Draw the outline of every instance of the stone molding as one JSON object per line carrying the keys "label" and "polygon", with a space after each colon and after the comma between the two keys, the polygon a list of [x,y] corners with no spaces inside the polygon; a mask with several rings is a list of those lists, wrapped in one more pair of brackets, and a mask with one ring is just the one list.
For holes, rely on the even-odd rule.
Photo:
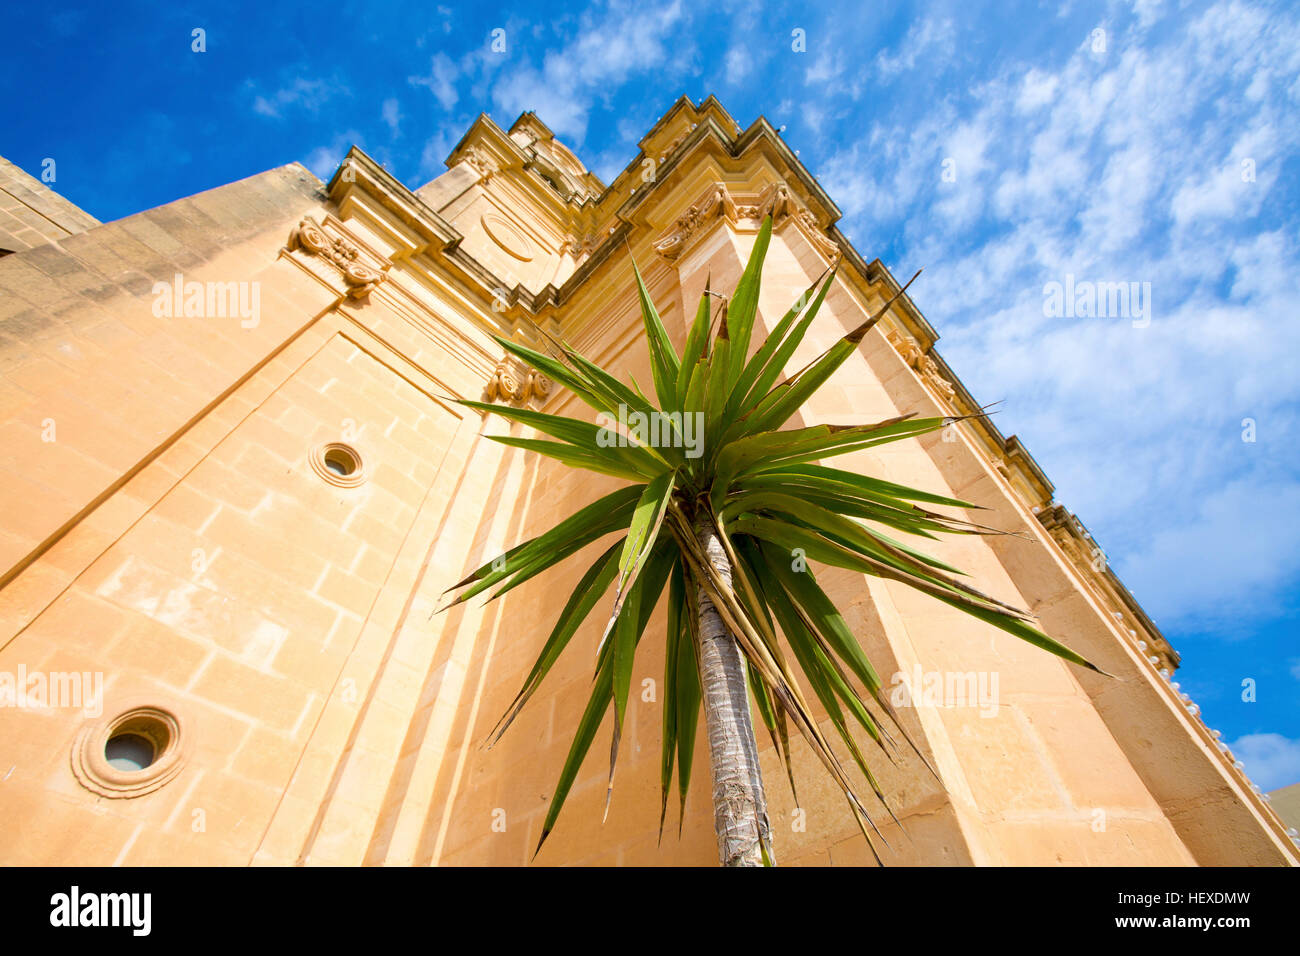
{"label": "stone molding", "polygon": [[479,176],[480,183],[485,185],[501,168],[486,151],[476,146],[470,146],[462,156],[461,161],[469,164]]}
{"label": "stone molding", "polygon": [[1037,516],[1039,522],[1060,548],[1094,596],[1138,648],[1141,654],[1157,668],[1166,670],[1171,674],[1179,667],[1179,655],[1150,620],[1108,565],[1104,552],[1076,516],[1062,505],[1056,504],[1040,511]]}
{"label": "stone molding", "polygon": [[550,395],[553,389],[553,383],[548,377],[510,356],[505,356],[496,366],[485,388],[485,397],[488,402],[498,402],[521,406],[533,401],[540,403]]}
{"label": "stone molding", "polygon": [[[341,442],[327,442],[312,447],[308,454],[308,463],[314,473],[325,482],[340,487],[356,487],[364,483],[368,476],[365,465],[365,461],[360,452],[352,445]],[[349,457],[353,463],[353,469],[347,474],[340,474],[329,467],[328,463],[331,453],[341,453]]]}
{"label": "stone molding", "polygon": [[890,328],[886,334],[886,338],[906,363],[917,372],[924,382],[942,397],[945,402],[951,405],[956,395],[955,387],[942,373],[937,364],[921,347],[917,340],[909,334],[896,328]]}
{"label": "stone molding", "polygon": [[359,243],[347,234],[341,223],[329,216],[322,225],[309,216],[303,218],[291,233],[286,248],[291,253],[297,252],[310,261],[328,263],[343,280],[346,295],[353,300],[363,300],[386,279],[386,273],[391,264],[374,253],[364,253]]}
{"label": "stone molding", "polygon": [[706,194],[689,207],[663,236],[651,244],[658,254],[671,261],[678,259],[698,233],[714,219],[724,218],[735,227],[743,222],[762,221],[768,214],[772,217],[774,231],[790,220],[797,222],[817,250],[829,260],[839,257],[839,246],[826,235],[811,212],[799,202],[785,183],[772,183],[756,196],[733,195],[725,183],[715,182]]}
{"label": "stone molding", "polygon": [[683,130],[671,141],[662,150],[661,160],[671,156],[676,150],[696,128],[696,124],[692,124]]}
{"label": "stone molding", "polygon": [[[86,722],[78,731],[71,753],[71,769],[78,782],[93,793],[110,798],[135,798],[154,792],[176,777],[184,767],[190,751],[190,739],[178,715],[180,709],[168,699],[136,697],[116,703],[111,713]],[[118,769],[109,763],[105,751],[108,740],[119,731],[147,737],[156,749],[155,760],[144,769],[131,771]]]}
{"label": "stone molding", "polygon": [[569,255],[579,265],[588,258],[600,245],[604,238],[601,234],[586,233],[588,234],[566,237],[561,243],[559,249],[559,256]]}

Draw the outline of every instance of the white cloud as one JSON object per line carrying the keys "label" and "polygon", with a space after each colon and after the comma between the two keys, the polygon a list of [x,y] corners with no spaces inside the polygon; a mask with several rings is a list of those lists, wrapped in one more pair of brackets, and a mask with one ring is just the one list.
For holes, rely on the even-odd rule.
{"label": "white cloud", "polygon": [[805,125],[814,133],[821,133],[828,118],[827,111],[811,103],[800,106],[799,116]]}
{"label": "white cloud", "polygon": [[843,73],[843,61],[838,57],[819,52],[810,55],[810,64],[805,72],[804,84],[812,86],[826,85],[839,79]]}
{"label": "white cloud", "polygon": [[1273,164],[1277,157],[1277,134],[1270,124],[1258,125],[1244,133],[1228,151],[1220,163],[1202,171],[1197,171],[1185,181],[1173,198],[1171,207],[1175,224],[1181,228],[1196,227],[1208,220],[1247,216],[1256,213],[1276,175]]}
{"label": "white cloud", "polygon": [[549,49],[539,67],[530,62],[507,61],[491,90],[492,101],[511,117],[531,109],[559,136],[566,139],[571,146],[580,146],[585,138],[589,113],[596,100],[605,98],[632,75],[657,70],[660,82],[685,73],[690,63],[690,49],[676,28],[684,16],[682,0],[663,6],[647,6],[622,0],[597,13],[585,13],[573,38],[566,44]]}
{"label": "white cloud", "polygon": [[933,16],[927,16],[912,26],[898,45],[897,52],[892,54],[886,50],[881,50],[876,56],[876,67],[883,79],[888,80],[903,72],[913,70],[918,60],[926,61],[950,58],[954,50],[955,32],[951,21]]}
{"label": "white cloud", "polygon": [[1291,739],[1275,733],[1257,733],[1242,736],[1228,745],[1234,756],[1244,764],[1247,775],[1264,791],[1271,791],[1300,782],[1300,740]]}
{"label": "white cloud", "polygon": [[306,167],[322,181],[327,181],[340,163],[345,151],[336,147],[321,146],[311,151],[303,162]]}
{"label": "white cloud", "polygon": [[941,198],[935,203],[935,210],[952,225],[968,224],[983,210],[985,199],[985,186],[982,175],[989,166],[985,155],[991,135],[990,130],[981,121],[971,121],[960,124],[945,137],[943,167],[949,174],[949,178],[939,177],[943,185],[940,191]]}
{"label": "white cloud", "polygon": [[1017,103],[1018,111],[1029,112],[1051,103],[1054,100],[1059,83],[1059,77],[1031,68],[1024,77]]}
{"label": "white cloud", "polygon": [[321,180],[326,181],[331,177],[352,145],[356,144],[365,149],[362,134],[355,130],[350,130],[334,137],[330,144],[314,148],[302,162],[309,170]]}
{"label": "white cloud", "polygon": [[421,86],[430,90],[444,110],[451,110],[459,100],[456,83],[461,71],[445,52],[440,51],[431,58],[430,71],[427,76],[408,76],[408,82],[413,86]]}
{"label": "white cloud", "polygon": [[444,161],[456,144],[459,134],[454,132],[455,127],[449,124],[439,127],[435,133],[427,139],[422,149],[418,170],[421,178],[420,186],[444,172]]}
{"label": "white cloud", "polygon": [[400,126],[402,115],[400,111],[399,103],[396,98],[388,98],[382,103],[381,114],[382,118],[389,128],[392,135],[397,136],[400,131]]}
{"label": "white cloud", "polygon": [[726,82],[730,85],[738,85],[749,75],[751,68],[751,56],[748,50],[740,46],[733,46],[727,53],[724,60],[726,75]]}
{"label": "white cloud", "polygon": [[337,81],[322,79],[307,79],[299,77],[289,85],[268,96],[260,94],[255,95],[253,102],[253,110],[258,114],[274,118],[280,118],[287,108],[299,106],[311,112],[316,112],[332,97],[350,92]]}
{"label": "white cloud", "polygon": [[[1300,85],[1300,25],[1293,13],[1268,15],[1233,1],[1212,7],[1178,28],[1125,33],[1108,24],[1108,52],[1095,57],[1086,42],[1057,63],[1011,64],[965,96],[918,103],[903,95],[813,170],[846,214],[841,226],[868,257],[891,244],[899,271],[928,268],[912,296],[943,336],[939,349],[979,401],[1006,400],[996,422],[1005,433],[1018,433],[1058,487],[1058,497],[1088,525],[1158,622],[1222,624],[1229,606],[1242,620],[1270,615],[1296,580],[1300,545],[1276,516],[1300,505],[1290,443],[1300,439],[1300,322],[1300,232],[1260,223],[1284,162],[1300,149],[1300,126],[1293,121]],[[1131,316],[1068,319],[1045,316],[1043,286],[1071,274],[1081,280],[1151,283],[1151,324],[1135,329]],[[885,72],[908,68],[908,43],[882,59]],[[944,32],[922,22],[910,32],[940,44]],[[1258,442],[1241,442],[1241,420],[1257,420]],[[941,180],[942,157],[956,159],[956,183]],[[1255,158],[1256,182],[1242,182],[1241,159]]]}
{"label": "white cloud", "polygon": [[1294,571],[1289,559],[1295,550],[1293,526],[1277,519],[1278,514],[1300,514],[1300,486],[1244,478],[1208,494],[1193,513],[1180,513],[1175,520],[1153,522],[1149,539],[1124,557],[1118,572],[1157,620],[1192,630],[1210,631],[1224,637],[1233,635],[1235,622],[1284,596]]}
{"label": "white cloud", "polygon": [[891,219],[901,217],[903,211],[929,194],[936,194],[941,181],[943,153],[940,144],[944,132],[955,122],[955,115],[948,106],[940,104],[927,116],[912,125],[909,134],[875,124],[867,133],[820,164],[816,172],[829,194],[844,211],[848,226],[861,221],[865,228],[854,233],[855,246],[868,252],[876,245],[883,244],[886,238],[879,230],[889,225]]}
{"label": "white cloud", "polygon": [[1139,28],[1144,29],[1153,24],[1159,17],[1161,12],[1162,0],[1133,0],[1133,9],[1138,19]]}

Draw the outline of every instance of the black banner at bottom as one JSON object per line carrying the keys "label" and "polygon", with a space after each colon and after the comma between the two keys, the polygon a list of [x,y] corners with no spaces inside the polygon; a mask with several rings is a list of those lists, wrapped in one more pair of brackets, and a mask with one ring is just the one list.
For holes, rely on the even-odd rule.
{"label": "black banner at bottom", "polygon": [[245,942],[336,943],[353,936],[379,942],[462,929],[475,939],[498,946],[516,934],[521,943],[548,945],[598,939],[653,939],[656,934],[702,929],[709,918],[742,919],[725,932],[765,935],[785,919],[797,937],[818,926],[851,938],[866,929],[873,936],[960,941],[977,931],[991,942],[1047,932],[1051,938],[1133,937],[1183,939],[1192,933],[1222,944],[1254,931],[1290,932],[1298,884],[1293,871],[1266,869],[784,869],[747,876],[702,870],[374,869],[48,869],[0,869],[0,914],[8,936],[76,937],[80,940]]}

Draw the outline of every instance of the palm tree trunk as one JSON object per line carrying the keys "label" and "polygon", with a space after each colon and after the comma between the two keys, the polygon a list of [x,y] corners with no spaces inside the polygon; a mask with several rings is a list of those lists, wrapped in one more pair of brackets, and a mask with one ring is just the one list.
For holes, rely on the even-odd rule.
{"label": "palm tree trunk", "polygon": [[[699,662],[705,720],[710,750],[713,800],[720,863],[724,866],[763,866],[763,846],[774,863],[768,815],[748,699],[745,660],[733,636],[727,629],[710,598],[702,588],[698,590]],[[713,566],[726,581],[731,582],[732,567],[713,527],[701,517],[694,529]]]}

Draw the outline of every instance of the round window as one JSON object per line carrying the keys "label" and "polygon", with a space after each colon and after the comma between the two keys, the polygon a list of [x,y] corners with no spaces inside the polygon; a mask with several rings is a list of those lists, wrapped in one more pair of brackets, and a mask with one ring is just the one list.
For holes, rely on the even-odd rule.
{"label": "round window", "polygon": [[354,487],[362,483],[366,478],[363,461],[359,452],[353,446],[337,442],[331,442],[314,447],[309,454],[309,462],[314,472],[324,480],[332,484],[345,487]]}
{"label": "round window", "polygon": [[180,723],[173,712],[153,704],[138,704],[119,711],[116,715],[88,723],[81,730],[73,750],[72,770],[82,785],[99,794],[111,797],[133,797],[152,792],[174,777],[181,770],[183,755]]}
{"label": "round window", "polygon": [[145,770],[155,761],[156,753],[153,743],[145,737],[132,733],[119,733],[109,738],[105,747],[105,756],[110,766],[118,770],[131,772]]}
{"label": "round window", "polygon": [[354,473],[358,467],[358,462],[349,449],[341,447],[333,447],[324,454],[324,463],[329,470],[338,476],[345,477]]}

